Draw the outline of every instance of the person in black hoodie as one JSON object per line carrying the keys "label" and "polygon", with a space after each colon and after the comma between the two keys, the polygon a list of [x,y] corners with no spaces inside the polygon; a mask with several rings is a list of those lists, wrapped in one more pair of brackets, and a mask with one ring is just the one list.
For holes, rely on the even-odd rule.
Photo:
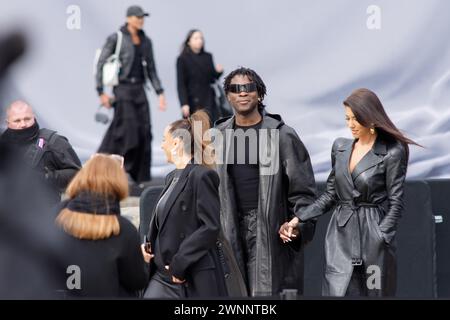
{"label": "person in black hoodie", "polygon": [[99,148],[98,152],[103,153],[119,154],[125,157],[125,168],[133,182],[142,183],[151,180],[150,170],[151,166],[151,144],[152,138],[149,106],[144,86],[148,78],[159,97],[159,109],[165,112],[166,106],[164,91],[156,71],[151,40],[147,37],[142,29],[144,24],[144,17],[148,16],[140,6],[130,6],[127,11],[127,23],[119,29],[123,37],[119,57],[121,65],[119,76],[119,84],[113,88],[114,98],[104,92],[103,77],[102,70],[107,60],[115,51],[119,35],[115,33],[108,37],[98,60],[96,76],[96,84],[101,103],[106,108],[114,107],[114,118],[107,131]]}
{"label": "person in black hoodie", "polygon": [[[48,201],[55,204],[59,202],[62,193],[70,181],[80,168],[81,163],[77,155],[68,141],[65,137],[59,135],[54,131],[39,127],[32,109],[25,101],[15,101],[8,107],[6,120],[8,128],[0,137],[0,153],[2,156],[0,160],[0,165],[4,168],[18,167],[19,163],[24,165],[20,168],[27,168],[34,171],[35,174],[48,189]],[[15,170],[6,170],[11,174]]]}
{"label": "person in black hoodie", "polygon": [[190,30],[183,44],[182,51],[177,60],[177,89],[183,117],[185,118],[199,109],[203,109],[208,113],[212,123],[218,119],[220,115],[215,99],[215,93],[211,85],[223,74],[223,67],[220,65],[214,65],[212,55],[204,50],[204,41],[203,34],[197,29]]}

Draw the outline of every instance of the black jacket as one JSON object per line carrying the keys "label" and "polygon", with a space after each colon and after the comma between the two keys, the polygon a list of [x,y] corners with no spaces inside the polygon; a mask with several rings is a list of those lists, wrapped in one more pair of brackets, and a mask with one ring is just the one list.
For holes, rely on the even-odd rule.
{"label": "black jacket", "polygon": [[[380,267],[381,273],[381,290],[371,290],[368,295],[377,295],[386,296],[395,294],[396,284],[395,236],[403,205],[403,188],[407,167],[407,155],[405,147],[399,142],[386,140],[378,136],[373,148],[364,156],[350,174],[348,167],[349,161],[352,151],[354,140],[339,138],[334,142],[331,155],[332,161],[332,170],[327,181],[327,190],[311,205],[295,213],[303,221],[320,216],[334,207],[333,215],[330,221],[326,237],[325,246],[326,269],[322,291],[324,295],[339,296],[345,295],[353,271],[352,259],[362,259],[365,269],[371,265]],[[387,212],[382,205],[387,200],[388,207]]]}
{"label": "black jacket", "polygon": [[[157,267],[160,272],[164,272],[164,265],[156,266],[154,262],[158,261],[170,266],[169,274],[181,279],[185,279],[187,283],[187,294],[191,297],[220,296],[226,294],[223,271],[219,262],[216,244],[220,230],[220,208],[218,191],[219,179],[215,171],[200,165],[189,164],[183,171],[175,187],[169,196],[162,215],[158,219],[160,228],[157,228],[154,214],[150,225],[149,236],[155,256],[152,262],[152,271]],[[164,193],[173,179],[173,172],[167,176]]]}
{"label": "black jacket", "polygon": [[213,83],[222,75],[216,71],[213,61],[213,58],[211,54],[207,52],[203,52],[196,54],[191,51],[180,54],[177,60],[177,86],[180,105],[189,105],[191,113],[192,113],[201,108],[215,108],[215,95],[211,85]]}
{"label": "black jacket", "polygon": [[[259,194],[259,201],[256,238],[257,244],[256,261],[254,283],[249,284],[251,296],[264,295],[274,295],[286,288],[297,289],[300,294],[303,290],[303,254],[302,245],[310,241],[314,235],[315,222],[304,223],[300,227],[300,237],[289,244],[284,244],[279,237],[278,230],[281,225],[292,218],[301,208],[308,205],[314,201],[316,190],[314,176],[308,152],[294,129],[286,125],[279,115],[264,113],[261,129],[267,129],[268,138],[265,146],[259,149],[268,152],[269,159],[259,162],[260,179],[259,190],[254,191]],[[230,118],[223,118],[216,122],[216,128],[220,130],[224,137],[222,150],[216,150],[216,154],[224,156],[222,164],[218,164],[217,169],[220,179],[221,222],[224,234],[233,248],[242,273],[245,274],[243,252],[240,237],[233,183],[228,173],[226,163],[232,163],[232,156],[229,132],[233,127],[235,121],[234,116]]]}
{"label": "black jacket", "polygon": [[[60,284],[59,289],[65,292],[68,297],[87,297],[91,298],[108,297],[123,297],[132,296],[137,297],[137,291],[145,288],[148,282],[149,271],[148,266],[144,261],[140,247],[140,239],[137,231],[130,221],[123,217],[118,216],[120,228],[120,234],[103,240],[80,240],[62,231],[63,235],[61,238],[61,259],[63,267],[59,274]],[[68,277],[74,272],[67,274],[67,268],[72,265],[79,266],[81,273],[81,290],[75,289],[69,290],[66,284]]]}
{"label": "black jacket", "polygon": [[[81,167],[81,163],[77,155],[66,138],[55,133],[47,141],[42,132],[49,130],[39,128],[37,123],[32,127],[23,130],[32,130],[26,140],[18,141],[15,134],[16,130],[7,129],[0,138],[0,150],[2,157],[0,165],[7,166],[18,166],[19,164],[30,168],[35,171],[45,184],[47,184],[52,191],[50,195],[52,201],[56,203],[60,201],[60,196],[75,175]],[[39,148],[39,139],[43,138],[43,148]],[[33,161],[36,156],[39,161]]]}
{"label": "black jacket", "polygon": [[[139,33],[142,48],[144,73],[151,83],[157,94],[161,94],[164,91],[159,78],[157,74],[153,52],[152,43],[150,39],[145,34],[142,30]],[[126,25],[119,29],[123,33],[122,44],[119,57],[121,64],[121,69],[119,75],[119,80],[126,80],[128,77],[131,70],[135,54],[135,49],[129,32]],[[97,91],[99,95],[103,93],[103,88],[102,69],[106,61],[115,51],[117,40],[117,32],[108,37],[100,55],[97,66],[96,81]]]}

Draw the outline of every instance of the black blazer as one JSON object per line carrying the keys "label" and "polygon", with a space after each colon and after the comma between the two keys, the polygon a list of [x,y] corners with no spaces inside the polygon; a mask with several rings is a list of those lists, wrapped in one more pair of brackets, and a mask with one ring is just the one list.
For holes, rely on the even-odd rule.
{"label": "black blazer", "polygon": [[[167,200],[163,213],[158,219],[159,223],[159,230],[156,226],[155,213],[150,224],[149,238],[156,258],[152,260],[152,272],[156,268],[161,272],[165,272],[162,265],[156,266],[155,260],[170,266],[168,274],[186,280],[188,288],[188,296],[225,295],[223,272],[219,260],[216,245],[220,230],[220,208],[218,190],[219,178],[216,172],[203,166],[189,163],[182,173],[175,187]],[[166,183],[163,194],[173,180],[173,172],[166,177]]]}

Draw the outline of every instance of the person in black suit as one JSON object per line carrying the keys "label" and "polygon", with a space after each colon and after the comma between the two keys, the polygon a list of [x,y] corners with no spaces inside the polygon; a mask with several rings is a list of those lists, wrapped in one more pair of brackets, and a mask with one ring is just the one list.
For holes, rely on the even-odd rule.
{"label": "person in black suit", "polygon": [[[280,229],[280,236],[285,242],[290,239],[291,231],[297,224],[317,217],[334,208],[333,214],[328,227],[325,244],[325,256],[326,264],[322,292],[326,296],[394,296],[396,289],[396,248],[395,237],[403,207],[403,192],[409,154],[408,144],[417,144],[399,131],[389,118],[376,94],[367,89],[357,89],[344,102],[347,125],[351,131],[354,139],[337,138],[331,151],[332,169],[327,181],[327,190],[314,203],[300,209],[289,223],[290,227]],[[383,207],[384,201],[388,203],[387,210]]]}
{"label": "person in black suit", "polygon": [[182,51],[177,60],[177,89],[183,117],[187,117],[191,114],[198,110],[204,109],[208,114],[213,124],[219,117],[219,107],[215,101],[215,93],[211,85],[223,74],[223,67],[220,65],[214,65],[212,55],[204,50],[204,41],[203,34],[197,29],[190,30],[183,44]]}
{"label": "person in black suit", "polygon": [[[151,265],[151,279],[144,294],[144,298],[177,298],[200,297],[214,297],[227,295],[222,265],[216,245],[220,231],[220,208],[218,191],[219,179],[217,173],[211,168],[214,158],[203,156],[200,163],[194,162],[194,151],[200,151],[203,155],[207,154],[212,155],[210,147],[201,140],[205,131],[209,129],[209,117],[204,111],[198,111],[186,119],[176,121],[165,129],[162,146],[168,161],[175,164],[176,169],[167,176],[164,189],[158,201],[150,224],[149,239],[151,250],[146,251],[142,246],[144,257]],[[203,126],[203,130],[199,132],[194,132],[194,122]]]}

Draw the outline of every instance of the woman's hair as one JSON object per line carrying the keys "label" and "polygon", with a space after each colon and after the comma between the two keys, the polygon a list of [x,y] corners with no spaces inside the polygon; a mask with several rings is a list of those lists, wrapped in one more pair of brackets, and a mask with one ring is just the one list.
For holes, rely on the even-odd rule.
{"label": "woman's hair", "polygon": [[[200,30],[196,29],[191,29],[188,33],[183,43],[181,48],[181,52],[182,54],[192,52],[191,48],[190,48],[188,43],[195,32],[201,32]],[[203,39],[203,45],[200,52],[202,53],[204,52],[205,42]]]}
{"label": "woman's hair", "polygon": [[379,134],[385,138],[398,141],[404,145],[408,157],[409,155],[409,149],[408,144],[420,145],[405,136],[394,124],[387,115],[381,102],[375,93],[368,89],[361,88],[352,92],[350,96],[342,103],[351,109],[357,120],[361,125],[367,128],[375,128]]}
{"label": "woman's hair", "polygon": [[[66,191],[69,201],[78,195],[83,192],[93,193],[102,196],[115,198],[118,202],[124,199],[128,196],[128,180],[125,172],[118,160],[106,154],[98,154],[86,162],[86,163],[69,184]],[[61,211],[56,219],[56,223],[66,232],[76,238],[94,240],[104,239],[120,233],[120,228],[118,219],[115,214],[107,215],[98,215],[86,212],[75,212],[66,208]]]}
{"label": "woman's hair", "polygon": [[[215,166],[214,156],[214,150],[209,142],[210,138],[207,131],[210,129],[210,119],[207,113],[202,110],[198,110],[186,119],[177,120],[169,125],[169,132],[173,138],[179,138],[183,140],[184,152],[189,152],[191,157],[195,157],[195,153],[201,152],[201,164],[207,167],[211,168]],[[190,141],[185,141],[185,139],[190,139]],[[193,159],[197,161],[197,158]]]}
{"label": "woman's hair", "polygon": [[257,87],[258,98],[259,96],[258,106],[259,110],[263,110],[265,107],[263,101],[266,95],[266,87],[263,81],[259,75],[252,69],[243,67],[239,67],[239,68],[235,70],[228,74],[225,78],[223,87],[226,94],[229,94],[231,81],[234,77],[239,75],[248,77],[250,81],[254,82]]}

